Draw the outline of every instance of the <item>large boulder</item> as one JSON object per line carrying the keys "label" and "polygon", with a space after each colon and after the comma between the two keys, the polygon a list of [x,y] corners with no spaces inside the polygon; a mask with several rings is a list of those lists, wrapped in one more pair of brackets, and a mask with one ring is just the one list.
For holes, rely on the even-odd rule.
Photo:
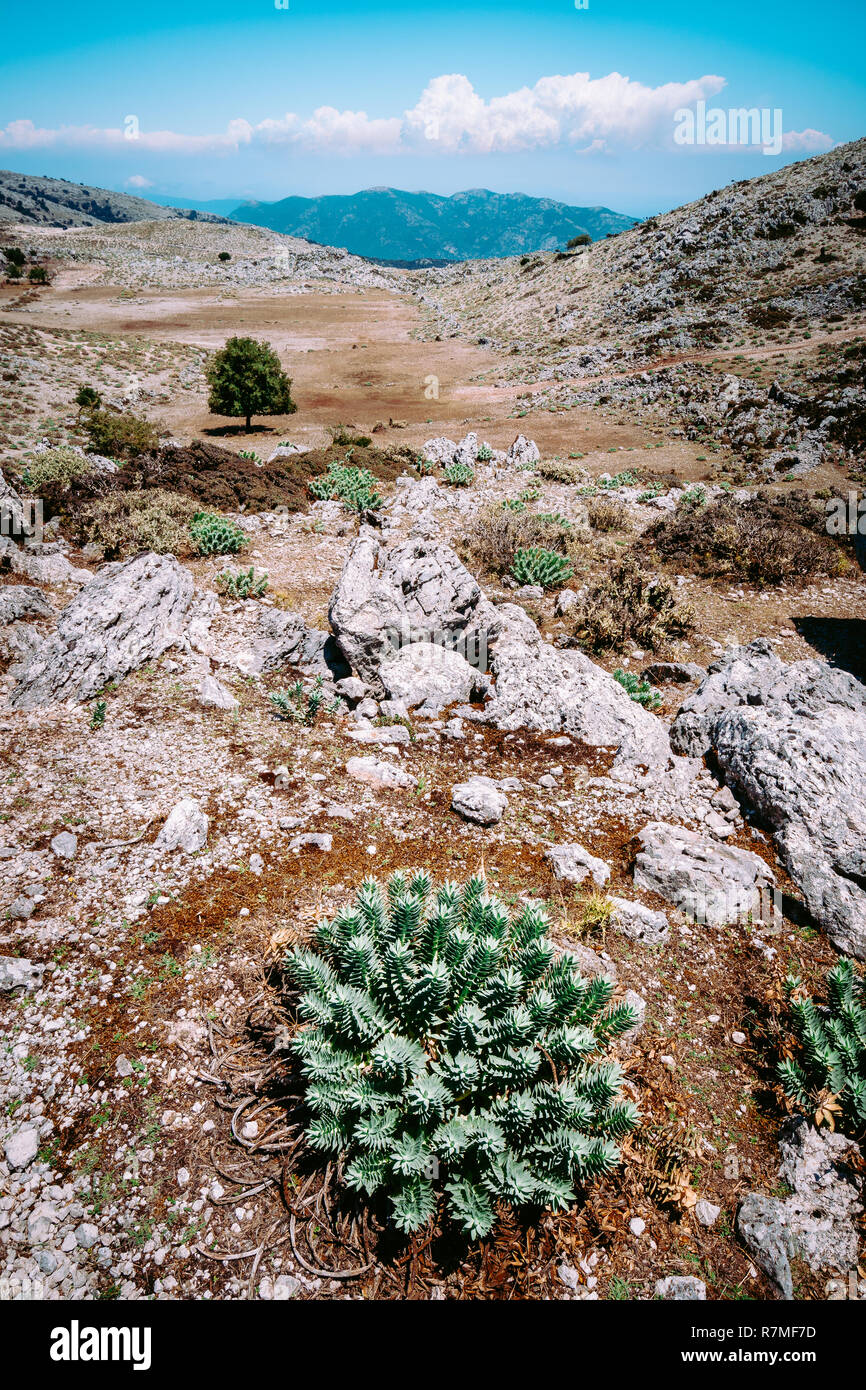
{"label": "large boulder", "polygon": [[756,919],[761,918],[766,894],[775,882],[770,869],[758,855],[723,844],[678,825],[651,822],[636,836],[640,847],[635,860],[634,881],[637,887],[657,893],[697,922],[715,925],[744,919],[751,914]]}
{"label": "large boulder", "polygon": [[632,701],[623,687],[579,650],[559,651],[543,639],[536,625],[520,607],[506,603],[498,609],[501,627],[494,641],[491,667],[496,682],[482,720],[504,730],[526,729],[571,735],[585,744],[616,748],[622,760],[657,769],[666,767],[670,760],[670,747],[666,728],[659,718]]}
{"label": "large boulder", "polygon": [[16,681],[8,700],[12,709],[25,709],[59,700],[84,700],[92,697],[111,680],[118,679],[161,654],[178,640],[193,593],[192,575],[171,556],[146,553],[128,561],[105,565],[60,614],[55,633],[23,662],[11,669]]}
{"label": "large boulder", "polygon": [[44,594],[39,588],[26,585],[4,585],[0,590],[0,626],[28,617],[54,617],[54,610]]}
{"label": "large boulder", "polygon": [[540,451],[535,441],[529,440],[519,434],[507,451],[507,464],[516,467],[529,467],[540,459]]}
{"label": "large boulder", "polygon": [[155,849],[166,853],[180,848],[185,854],[192,854],[202,849],[206,843],[210,821],[195,798],[185,798],[174,806],[162,827],[155,842]]}
{"label": "large boulder", "polygon": [[719,768],[740,799],[756,809],[771,829],[786,868],[803,893],[810,912],[840,950],[866,958],[866,788],[862,774],[862,757],[866,742],[866,688],[849,674],[814,659],[784,665],[766,642],[760,641],[735,649],[713,666],[698,691],[686,701],[672,728],[672,744],[681,751],[702,752],[712,749]]}
{"label": "large boulder", "polygon": [[24,662],[40,647],[45,639],[42,633],[32,623],[21,620],[32,617],[55,617],[55,611],[41,590],[35,587],[20,584],[16,585],[4,585],[0,590],[0,659],[10,659],[17,662]]}
{"label": "large boulder", "polygon": [[486,645],[497,624],[496,611],[451,548],[415,537],[390,550],[370,534],[361,534],[350,550],[329,607],[329,621],[341,648],[353,669],[368,682],[375,696],[386,694],[380,670],[382,663],[413,642],[426,641],[453,648],[484,670]]}
{"label": "large boulder", "polygon": [[433,717],[449,704],[469,701],[479,682],[480,674],[460,653],[427,642],[414,644],[404,648],[380,666],[380,677],[389,697],[404,701],[408,708],[417,709],[420,714]]}
{"label": "large boulder", "polygon": [[321,630],[308,628],[300,614],[255,602],[245,605],[244,614],[247,624],[243,638],[245,645],[231,656],[232,661],[245,675],[258,675],[278,670],[287,665],[298,668],[304,674],[318,676],[336,681],[350,675],[348,663],[331,634]]}
{"label": "large boulder", "polygon": [[818,1131],[806,1117],[798,1116],[786,1122],[779,1143],[781,1159],[780,1175],[791,1190],[785,1199],[752,1192],[742,1202],[736,1217],[737,1232],[748,1250],[788,1300],[794,1296],[790,1259],[797,1255],[815,1272],[828,1269],[843,1273],[856,1269],[858,1256],[857,1219],[862,1212],[857,1171],[859,1152],[857,1144],[841,1135],[824,1130]]}

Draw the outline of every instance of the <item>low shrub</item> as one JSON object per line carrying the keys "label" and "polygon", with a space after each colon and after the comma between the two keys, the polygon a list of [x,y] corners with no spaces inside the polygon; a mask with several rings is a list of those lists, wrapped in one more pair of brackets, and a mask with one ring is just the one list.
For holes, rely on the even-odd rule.
{"label": "low shrub", "polygon": [[511,570],[512,577],[521,585],[539,585],[546,589],[562,585],[574,573],[570,561],[555,552],[539,547],[530,548],[520,548],[516,551]]}
{"label": "low shrub", "polygon": [[788,1022],[793,1035],[788,1050],[792,1053],[779,1064],[778,1073],[785,1093],[798,1107],[814,1112],[817,1123],[828,1123],[831,1130],[838,1124],[852,1133],[859,1133],[866,1124],[866,979],[848,959],[843,958],[827,974],[827,1005],[817,1005],[797,976],[789,975],[785,983],[788,1008]]}
{"label": "low shrub", "polygon": [[518,550],[540,547],[567,558],[573,565],[579,550],[580,538],[573,524],[557,514],[530,512],[522,499],[513,499],[507,504],[490,504],[479,511],[469,524],[457,546],[462,558],[479,572],[502,576],[510,571]]}
{"label": "low shrub", "polygon": [[547,460],[540,460],[535,465],[534,470],[542,479],[567,484],[581,484],[585,482],[587,477],[586,470],[576,462],[554,458]]}
{"label": "low shrub", "polygon": [[556,954],[541,907],[523,903],[513,918],[480,877],[434,889],[427,873],[392,875],[385,892],[371,879],[363,882],[353,905],[317,927],[311,948],[294,948],[285,963],[301,1025],[289,1043],[304,1078],[310,1115],[305,1136],[307,1145],[335,1162],[350,1189],[389,1200],[395,1225],[408,1233],[426,1226],[438,1211],[437,1176],[448,1216],[474,1240],[493,1230],[499,1205],[566,1209],[577,1200],[577,1187],[613,1169],[620,1159],[617,1143],[639,1123],[637,1108],[622,1096],[622,1068],[607,1056],[612,1041],[633,1026],[637,1016],[628,1004],[611,1005],[613,983],[601,976],[584,981],[574,955]]}
{"label": "low shrub", "polygon": [[825,514],[802,497],[774,498],[759,496],[741,504],[728,497],[701,506],[699,502],[681,502],[675,512],[652,524],[641,536],[641,548],[677,565],[709,577],[734,577],[759,585],[805,582],[816,574],[836,573],[843,558],[840,550],[824,532]]}
{"label": "low shrub", "polygon": [[317,677],[312,686],[307,690],[299,679],[284,690],[272,692],[269,696],[274,712],[279,719],[312,727],[321,712],[336,714],[343,708],[341,700],[336,699],[328,703],[325,700],[322,677]]}
{"label": "low shrub", "polygon": [[647,575],[633,554],[628,554],[590,588],[581,605],[570,610],[565,620],[567,636],[577,645],[591,651],[620,650],[628,641],[655,650],[669,637],[685,635],[693,627],[694,615],[689,605],[678,603],[669,581]]}
{"label": "low shrub", "polygon": [[155,426],[142,418],[129,413],[120,413],[104,410],[91,410],[84,416],[83,427],[88,437],[90,449],[99,454],[115,458],[131,458],[141,454],[155,451],[158,447],[158,432]]}
{"label": "low shrub", "polygon": [[240,527],[230,520],[212,512],[196,511],[188,527],[194,545],[200,555],[237,553],[247,545],[247,539]]}
{"label": "low shrub", "polygon": [[92,471],[93,466],[86,456],[70,446],[63,445],[40,452],[27,463],[22,475],[23,486],[34,496],[56,499],[69,491],[73,484]]}
{"label": "low shrub", "polygon": [[355,433],[349,428],[340,425],[331,430],[332,444],[343,447],[348,446],[366,448],[370,446],[372,441],[370,436]]}
{"label": "low shrub", "polygon": [[79,416],[83,410],[96,410],[101,404],[101,396],[98,390],[90,386],[85,386],[80,387],[74,398],[74,403],[79,407]]}
{"label": "low shrub", "polygon": [[84,504],[79,514],[78,523],[81,540],[101,546],[107,559],[126,558],[145,551],[183,556],[191,554],[190,522],[196,513],[196,504],[191,498],[162,489],[129,492],[115,491]]}
{"label": "low shrub", "polygon": [[594,530],[606,533],[630,529],[627,509],[623,501],[616,498],[594,497],[589,499],[586,505],[590,523]]}

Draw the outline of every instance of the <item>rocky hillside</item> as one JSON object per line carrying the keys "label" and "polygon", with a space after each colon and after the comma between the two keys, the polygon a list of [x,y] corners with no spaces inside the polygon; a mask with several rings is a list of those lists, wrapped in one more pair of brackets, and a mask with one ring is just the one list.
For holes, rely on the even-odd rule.
{"label": "rocky hillside", "polygon": [[[58,266],[90,266],[101,282],[132,288],[179,288],[218,284],[230,287],[282,286],[286,293],[296,293],[307,280],[321,278],[352,287],[396,287],[398,274],[336,249],[225,220],[169,217],[108,226],[103,223],[71,227],[61,235],[53,228],[38,225],[7,235],[7,240]],[[0,246],[0,268],[6,263]],[[228,260],[219,260],[227,252]]]}
{"label": "rocky hillside", "polygon": [[426,192],[410,192],[389,188],[372,188],[348,196],[290,197],[275,203],[243,204],[232,213],[233,218],[332,246],[345,247],[354,254],[391,261],[454,260],[510,256],[565,247],[569,239],[587,233],[594,241],[634,225],[634,219],[601,207],[578,207],[518,193],[502,194],[483,189],[468,190],[446,197]]}
{"label": "rocky hillside", "polygon": [[183,218],[213,222],[222,220],[208,213],[159,206],[139,197],[53,178],[20,174],[0,169],[0,223],[19,223],[57,227],[93,226],[106,223],[122,223]]}
{"label": "rocky hillside", "polygon": [[688,205],[649,220],[601,243],[571,252],[474,263],[425,272],[421,278],[425,300],[437,313],[440,330],[486,336],[503,349],[526,351],[567,375],[584,376],[606,358],[597,354],[583,360],[587,347],[604,346],[609,358],[646,360],[733,343],[754,327],[782,333],[791,328],[846,321],[863,313],[866,293],[866,139],[752,180],[732,184]]}

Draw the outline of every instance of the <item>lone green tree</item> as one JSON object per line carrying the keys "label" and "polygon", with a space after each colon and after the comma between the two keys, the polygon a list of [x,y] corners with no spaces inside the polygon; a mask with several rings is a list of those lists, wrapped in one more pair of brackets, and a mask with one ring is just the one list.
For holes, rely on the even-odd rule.
{"label": "lone green tree", "polygon": [[210,389],[208,405],[211,412],[218,415],[245,418],[246,430],[250,429],[253,415],[287,415],[295,412],[297,407],[291,396],[291,381],[282,369],[276,352],[266,343],[243,337],[233,337],[211,359],[205,371]]}

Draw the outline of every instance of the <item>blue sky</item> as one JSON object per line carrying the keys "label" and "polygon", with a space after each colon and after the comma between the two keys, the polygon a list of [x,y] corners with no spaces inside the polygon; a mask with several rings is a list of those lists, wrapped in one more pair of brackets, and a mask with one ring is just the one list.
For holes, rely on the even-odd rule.
{"label": "blue sky", "polygon": [[[381,184],[446,193],[477,186],[549,196],[577,204],[604,204],[638,216],[676,205],[736,178],[751,177],[866,133],[866,9],[861,0],[828,0],[823,4],[731,1],[703,7],[677,0],[652,5],[631,0],[591,0],[583,11],[570,0],[455,4],[289,0],[285,10],[270,0],[154,0],[142,5],[81,0],[74,5],[45,0],[30,21],[16,25],[15,42],[0,60],[0,166],[147,193],[239,198],[346,192]],[[768,157],[759,147],[679,147],[672,141],[674,111],[702,99],[711,107],[779,107],[785,136],[781,155]]]}

